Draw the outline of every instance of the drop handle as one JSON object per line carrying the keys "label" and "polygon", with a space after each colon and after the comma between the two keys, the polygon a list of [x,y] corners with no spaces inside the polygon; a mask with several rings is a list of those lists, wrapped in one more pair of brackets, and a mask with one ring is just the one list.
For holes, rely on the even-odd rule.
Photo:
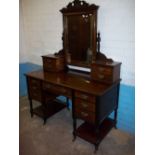
{"label": "drop handle", "polygon": [[82,105],[84,108],[88,107],[88,104],[84,103],[82,103]]}
{"label": "drop handle", "polygon": [[33,90],[37,90],[38,88],[35,86],[32,87]]}
{"label": "drop handle", "polygon": [[66,89],[62,89],[60,90],[64,93],[66,93]]}
{"label": "drop handle", "polygon": [[104,75],[98,75],[99,79],[104,79]]}
{"label": "drop handle", "polygon": [[82,112],[81,111],[81,115],[85,117],[89,116],[88,115],[88,113]]}
{"label": "drop handle", "polygon": [[88,99],[88,96],[86,95],[82,95],[80,96],[84,99]]}
{"label": "drop handle", "polygon": [[103,68],[99,68],[99,71],[102,72],[106,69]]}

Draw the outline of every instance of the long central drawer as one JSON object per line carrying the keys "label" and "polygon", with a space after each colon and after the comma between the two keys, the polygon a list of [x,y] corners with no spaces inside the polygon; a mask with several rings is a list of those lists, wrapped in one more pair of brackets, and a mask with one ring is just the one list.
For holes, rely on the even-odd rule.
{"label": "long central drawer", "polygon": [[47,82],[43,82],[43,90],[47,91],[54,94],[63,95],[69,97],[71,97],[72,92],[71,89],[64,87],[52,84],[51,84]]}

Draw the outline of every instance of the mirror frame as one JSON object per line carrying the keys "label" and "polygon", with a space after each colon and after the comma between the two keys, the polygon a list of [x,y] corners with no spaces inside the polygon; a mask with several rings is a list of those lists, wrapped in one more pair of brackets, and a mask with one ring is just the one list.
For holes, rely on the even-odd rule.
{"label": "mirror frame", "polygon": [[73,0],[75,1],[69,3],[67,6],[67,7],[61,9],[60,11],[63,15],[63,50],[67,56],[67,64],[72,65],[83,67],[87,67],[90,68],[91,62],[89,63],[82,61],[71,60],[71,56],[70,56],[68,44],[69,44],[68,37],[68,18],[69,16],[73,16],[87,14],[92,14],[92,26],[90,32],[91,30],[92,38],[92,57],[91,61],[95,61],[96,60],[97,48],[97,11],[99,7],[93,4],[91,4],[91,5],[84,1],[77,0]]}

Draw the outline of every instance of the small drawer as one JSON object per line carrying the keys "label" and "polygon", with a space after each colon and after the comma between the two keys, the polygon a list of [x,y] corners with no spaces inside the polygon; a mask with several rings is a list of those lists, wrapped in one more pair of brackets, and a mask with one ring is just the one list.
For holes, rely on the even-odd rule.
{"label": "small drawer", "polygon": [[96,101],[96,97],[90,94],[84,93],[79,91],[75,91],[75,97],[88,101],[92,102],[93,103],[97,102]]}
{"label": "small drawer", "polygon": [[54,94],[59,94],[64,95],[70,97],[71,95],[71,90],[68,88],[63,87],[55,85],[45,82],[43,84],[43,89],[46,91],[50,92]]}
{"label": "small drawer", "polygon": [[112,76],[101,73],[94,72],[96,73],[92,73],[91,76],[94,80],[101,81],[110,81],[108,82],[112,81]]}
{"label": "small drawer", "polygon": [[44,56],[42,56],[43,64],[43,69],[46,71],[53,72],[57,72],[61,71],[65,69],[65,60],[63,56],[48,55]]}
{"label": "small drawer", "polygon": [[41,81],[36,79],[30,78],[28,79],[29,91],[30,98],[34,99],[38,101],[41,101]]}
{"label": "small drawer", "polygon": [[89,111],[94,112],[95,112],[95,104],[93,103],[88,102],[84,100],[77,98],[75,100],[75,109],[78,108]]}
{"label": "small drawer", "polygon": [[76,108],[75,111],[75,115],[76,117],[89,122],[94,123],[95,123],[95,114],[91,112],[86,111],[79,108]]}
{"label": "small drawer", "polygon": [[116,62],[113,62],[109,63],[92,63],[91,66],[91,77],[93,80],[105,83],[112,83],[118,80],[120,80],[120,69],[121,63]]}
{"label": "small drawer", "polygon": [[95,72],[106,75],[112,75],[113,70],[112,69],[112,68],[100,66],[96,67],[98,66],[94,66],[93,68],[92,66],[92,70]]}

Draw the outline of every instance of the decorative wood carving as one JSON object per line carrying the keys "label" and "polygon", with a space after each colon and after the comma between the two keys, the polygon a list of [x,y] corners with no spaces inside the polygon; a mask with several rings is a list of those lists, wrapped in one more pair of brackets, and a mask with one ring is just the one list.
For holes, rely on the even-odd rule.
{"label": "decorative wood carving", "polygon": [[88,3],[82,0],[73,0],[75,1],[68,3],[70,4],[66,5],[68,6],[60,10],[62,13],[66,13],[70,12],[71,14],[71,12],[86,11],[91,11],[99,9],[98,8],[98,6],[94,4],[91,4],[91,5]]}

